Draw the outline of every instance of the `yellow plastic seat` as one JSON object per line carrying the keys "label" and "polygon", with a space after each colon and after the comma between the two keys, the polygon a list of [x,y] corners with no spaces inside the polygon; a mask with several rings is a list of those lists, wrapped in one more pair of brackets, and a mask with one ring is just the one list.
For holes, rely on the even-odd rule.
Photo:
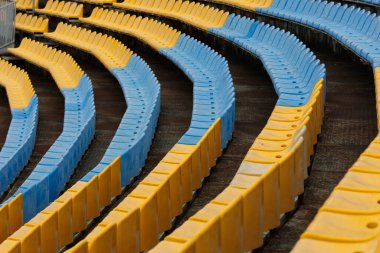
{"label": "yellow plastic seat", "polygon": [[21,13],[17,13],[15,21],[15,26],[17,30],[19,30],[31,33],[41,33],[48,32],[48,24],[49,20],[47,18],[39,17]]}

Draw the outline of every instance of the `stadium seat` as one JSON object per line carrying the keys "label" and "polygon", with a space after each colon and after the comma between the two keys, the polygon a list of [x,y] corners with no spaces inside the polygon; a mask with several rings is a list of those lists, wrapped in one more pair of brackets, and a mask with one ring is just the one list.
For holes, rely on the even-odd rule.
{"label": "stadium seat", "polygon": [[[315,0],[262,0],[258,1],[228,0],[213,0],[213,2],[217,2],[275,17],[288,20],[325,32],[340,42],[359,56],[373,65],[379,65],[379,51],[380,43],[379,39],[380,33],[380,21],[377,15],[369,11],[345,4]],[[226,25],[230,25],[234,26],[234,23],[229,23],[234,15],[212,7],[213,12],[219,13],[215,16],[211,14],[206,15],[204,10],[210,8],[202,4],[187,1],[183,2],[180,0],[176,1],[158,0],[146,1],[126,0],[121,3],[114,3],[114,6],[125,9],[165,16],[183,21],[204,30],[217,28]]]}

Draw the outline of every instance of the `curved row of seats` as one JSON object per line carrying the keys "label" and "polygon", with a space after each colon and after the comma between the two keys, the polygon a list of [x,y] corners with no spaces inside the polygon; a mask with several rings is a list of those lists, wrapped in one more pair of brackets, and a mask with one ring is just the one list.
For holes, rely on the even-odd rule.
{"label": "curved row of seats", "polygon": [[115,31],[133,36],[144,41],[157,50],[163,47],[174,47],[181,33],[169,26],[155,20],[134,15],[126,14],[116,11],[95,7],[90,16],[85,18],[80,18],[79,20],[84,23],[104,28],[113,31]]}
{"label": "curved row of seats", "polygon": [[[16,9],[19,10],[25,11],[30,10],[34,9],[33,8],[33,0],[16,0]],[[34,0],[35,2],[34,6],[35,6],[36,9],[38,6],[38,4],[39,0]]]}
{"label": "curved row of seats", "polygon": [[[99,216],[101,209],[110,204],[112,198],[120,194],[122,190],[133,178],[139,174],[147,157],[157,124],[160,107],[160,89],[157,79],[146,63],[118,41],[111,37],[63,23],[59,23],[55,32],[44,34],[48,38],[78,48],[92,54],[103,63],[106,68],[118,79],[123,91],[128,107],[123,117],[116,133],[99,164],[89,172],[78,182],[31,220],[19,229],[0,245],[1,252],[9,252],[13,249],[17,248],[24,252],[56,252],[59,248],[72,242],[74,233],[79,232],[85,229],[89,221]],[[31,223],[34,229],[29,233],[21,232],[29,229]],[[15,237],[20,243],[12,242]],[[32,240],[32,243],[25,243]]]}
{"label": "curved row of seats", "polygon": [[[97,25],[137,37],[157,50],[175,63],[191,80],[194,84],[193,108],[192,121],[188,130],[177,143],[143,181],[107,215],[95,229],[82,241],[69,251],[72,252],[107,252],[115,249],[119,252],[138,252],[150,249],[158,242],[159,234],[171,228],[171,219],[181,214],[183,205],[192,199],[193,192],[201,187],[203,178],[208,176],[217,159],[231,138],[234,124],[234,111],[235,105],[234,90],[231,77],[226,60],[208,47],[184,34],[177,36],[178,32],[164,24],[133,16],[132,19],[139,22],[133,25],[134,33],[124,23],[123,27],[109,22],[98,21]],[[119,15],[119,12],[111,12],[110,15]],[[121,19],[131,17],[123,15]],[[166,34],[161,33],[168,30]]]}
{"label": "curved row of seats", "polygon": [[45,154],[29,176],[10,199],[3,203],[0,209],[0,227],[1,225],[0,237],[2,240],[12,233],[25,222],[29,221],[32,218],[40,211],[46,207],[50,202],[55,200],[63,189],[94,136],[95,128],[95,113],[94,100],[91,82],[72,58],[67,54],[29,39],[24,39],[18,48],[7,49],[13,54],[49,71],[65,98],[65,109],[64,116],[63,131],[54,143]]}
{"label": "curved row of seats", "polygon": [[229,13],[224,11],[213,8],[203,4],[193,2],[185,1],[185,2],[173,0],[151,1],[125,0],[124,2],[118,3],[114,3],[113,5],[120,8],[130,10],[145,12],[151,12],[159,15],[168,16],[172,18],[184,20],[186,22],[192,24],[196,24],[196,26],[202,29],[206,30],[210,27],[222,27],[228,17]]}
{"label": "curved row of seats", "polygon": [[[378,151],[379,137],[376,137],[350,169],[320,209],[314,220],[303,234],[292,252],[378,252],[380,235],[378,214],[379,210],[377,181],[380,152]],[[316,1],[301,2],[293,1],[283,2],[278,0],[269,9],[257,9],[259,12],[291,20],[325,32],[332,36],[364,59],[371,63],[374,69],[375,77],[378,119],[380,119],[380,114],[378,106],[379,70],[380,31],[380,21],[378,16],[367,11],[341,4]]]}
{"label": "curved row of seats", "polygon": [[0,59],[0,85],[5,87],[11,108],[12,118],[8,131],[5,142],[0,152],[0,194],[3,194],[13,182],[28,162],[35,144],[38,119],[38,99],[33,88],[29,77],[26,72],[11,64],[4,60]]}
{"label": "curved row of seats", "polygon": [[32,15],[28,14],[18,13],[17,14],[15,18],[15,28],[18,30],[30,33],[41,33],[48,32],[49,22],[50,21],[46,18]]}
{"label": "curved row of seats", "polygon": [[83,17],[83,4],[81,4],[74,2],[70,2],[55,0],[48,0],[44,8],[39,8],[35,10],[38,13],[53,16],[55,16],[68,19],[77,19],[81,17]]}

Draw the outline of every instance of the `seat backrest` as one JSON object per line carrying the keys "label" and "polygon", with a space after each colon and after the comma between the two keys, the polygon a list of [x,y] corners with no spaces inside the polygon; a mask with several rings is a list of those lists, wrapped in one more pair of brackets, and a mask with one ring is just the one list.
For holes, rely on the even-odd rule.
{"label": "seat backrest", "polygon": [[67,3],[63,1],[59,2],[55,9],[52,10],[56,12],[60,12],[64,9],[65,3],[66,5],[70,3],[67,2]]}

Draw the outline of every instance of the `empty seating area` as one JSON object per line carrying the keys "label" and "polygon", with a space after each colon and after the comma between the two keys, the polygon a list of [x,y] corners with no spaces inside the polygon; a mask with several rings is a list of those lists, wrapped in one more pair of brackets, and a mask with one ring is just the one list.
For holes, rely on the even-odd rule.
{"label": "empty seating area", "polygon": [[[362,4],[316,0],[189,0],[83,0],[73,1],[45,0],[41,1],[16,0],[15,28],[18,32],[14,49],[10,47],[0,60],[0,85],[5,88],[12,117],[4,144],[0,151],[0,196],[19,180],[15,190],[0,200],[0,253],[48,253],[57,252],[80,253],[115,252],[196,253],[265,251],[266,243],[273,237],[274,231],[281,231],[285,222],[291,220],[306,199],[316,197],[305,194],[309,181],[330,179],[313,179],[314,159],[325,159],[318,154],[319,135],[324,134],[323,120],[330,120],[332,110],[351,114],[344,108],[335,108],[325,99],[329,89],[328,73],[335,70],[324,66],[323,58],[336,56],[324,48],[333,48],[336,54],[344,53],[344,61],[358,60],[373,72],[375,96],[367,99],[375,99],[378,129],[380,125],[380,20],[374,9],[379,3],[372,0]],[[357,161],[349,168],[337,168],[346,174],[328,193],[330,197],[310,211],[308,227],[292,241],[292,252],[315,252],[370,253],[380,251],[378,169],[380,162],[380,138],[378,134],[365,150],[357,151]],[[188,126],[174,145],[169,147],[153,166],[145,164],[163,131],[170,131],[170,127],[159,131],[160,117],[167,110],[161,106],[163,94],[162,88],[170,82],[171,76],[156,75],[149,59],[153,53],[163,64],[180,72],[192,86],[192,111]],[[50,75],[64,98],[64,116],[62,132],[35,166],[28,166],[41,131],[51,131],[37,128],[40,104],[27,72],[30,68],[37,68],[40,75]],[[240,61],[254,63],[255,68],[262,69],[259,76],[272,82],[277,101],[270,115],[266,117],[253,139],[234,136],[236,113],[247,115],[249,122],[243,127],[253,127],[263,116],[258,109],[239,103],[236,87],[243,84],[248,93],[249,86],[261,85],[239,77],[239,70],[231,69],[228,59],[235,56]],[[96,111],[93,78],[103,82],[100,76],[86,74],[84,70],[96,66],[113,79],[125,99],[126,108],[109,143],[104,142],[104,153],[98,152],[91,144],[93,139],[102,141],[103,136],[96,132],[99,121],[107,125],[107,117],[99,119]],[[226,162],[225,155],[232,142],[246,142],[251,147],[231,152],[237,157],[223,177],[214,179],[210,177],[217,164]],[[206,202],[188,213],[209,179],[224,185],[222,190],[211,192]],[[79,174],[86,152],[96,152],[98,160]],[[81,66],[77,63],[88,57],[89,66]],[[322,46],[308,45],[310,40],[318,41]],[[347,134],[362,134],[366,127],[355,132]],[[27,168],[29,172],[19,178],[20,173]],[[326,118],[325,106],[331,106]]]}

